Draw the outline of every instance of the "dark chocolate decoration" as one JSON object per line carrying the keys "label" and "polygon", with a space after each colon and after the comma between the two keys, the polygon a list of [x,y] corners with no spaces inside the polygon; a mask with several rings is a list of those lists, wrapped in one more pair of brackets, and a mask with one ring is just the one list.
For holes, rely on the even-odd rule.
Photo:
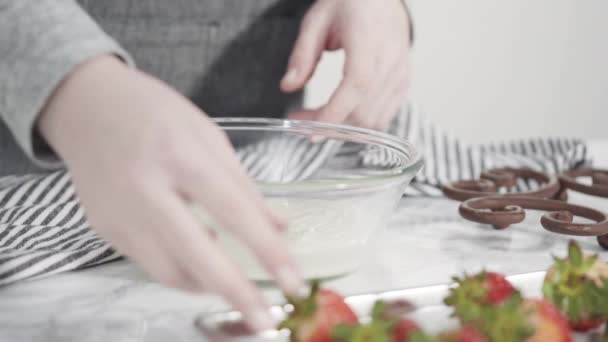
{"label": "dark chocolate decoration", "polygon": [[[608,217],[604,212],[584,206],[567,203],[567,190],[585,193],[591,195],[603,197],[608,197],[608,171],[589,168],[580,168],[553,176],[527,169],[502,168],[493,169],[483,173],[479,179],[454,182],[443,186],[443,192],[449,198],[463,202],[460,206],[459,211],[462,217],[472,221],[491,225],[498,229],[504,229],[525,219],[525,209],[548,211],[541,217],[541,224],[546,230],[560,234],[582,236],[596,236],[598,244],[604,249],[608,249]],[[518,179],[537,181],[541,185],[535,190],[523,192],[499,192],[500,189],[510,189],[516,184]],[[577,181],[577,177],[592,177],[592,185],[583,184]],[[595,223],[573,223],[575,216],[586,218]]]}
{"label": "dark chocolate decoration", "polygon": [[546,198],[553,198],[561,193],[561,187],[558,178],[554,176],[550,176],[543,173],[527,169],[500,168],[502,169],[492,169],[482,173],[480,179],[474,180],[467,180],[446,184],[443,188],[443,193],[449,198],[459,201],[463,201],[477,197],[491,195],[497,195],[498,188],[512,188],[516,183],[517,179],[530,180],[534,180],[541,184],[538,189],[526,192],[512,193],[504,193],[503,196],[528,196]]}
{"label": "dark chocolate decoration", "polygon": [[[588,168],[581,168],[562,173],[558,177],[563,186],[574,191],[580,192],[591,195],[603,197],[608,197],[608,170],[604,170]],[[583,184],[576,181],[576,177],[591,177],[592,181],[592,185]]]}

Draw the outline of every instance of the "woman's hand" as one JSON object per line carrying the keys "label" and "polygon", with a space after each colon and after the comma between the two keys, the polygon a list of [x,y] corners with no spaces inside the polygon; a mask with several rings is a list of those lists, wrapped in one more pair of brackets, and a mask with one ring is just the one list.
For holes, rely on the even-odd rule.
{"label": "woman's hand", "polygon": [[296,294],[304,285],[292,260],[286,251],[282,232],[286,224],[269,210],[254,185],[244,173],[224,132],[188,100],[161,82],[140,72],[129,69],[114,57],[102,56],[89,61],[68,76],[52,97],[38,122],[41,133],[66,162],[80,198],[94,229],[120,251],[134,260],[155,279],[167,285],[196,292],[211,291],[222,295],[246,316],[252,326],[257,329],[271,328],[273,324],[261,294],[227,256],[205,227],[193,217],[190,205],[196,203],[204,207],[216,221],[247,245],[286,292]]}
{"label": "woman's hand", "polygon": [[292,113],[289,118],[325,121],[335,123],[345,122],[368,128],[385,129],[404,100],[408,89],[409,73],[409,48],[410,44],[409,19],[402,0],[318,0],[304,17],[298,37],[290,59],[287,72],[281,83],[282,91],[291,92],[302,89],[311,77],[324,50],[344,49],[346,58],[343,79],[327,104],[317,110]]}

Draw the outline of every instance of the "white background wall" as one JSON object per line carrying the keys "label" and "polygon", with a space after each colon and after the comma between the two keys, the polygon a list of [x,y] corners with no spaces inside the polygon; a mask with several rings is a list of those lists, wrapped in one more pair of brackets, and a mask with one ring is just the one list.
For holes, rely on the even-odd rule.
{"label": "white background wall", "polygon": [[[608,0],[410,0],[416,26],[416,35],[412,97],[426,114],[443,127],[472,141],[553,135],[558,136],[577,136],[587,138],[608,138]],[[322,104],[340,79],[342,56],[339,52],[326,56],[308,91],[307,102],[313,106]]]}

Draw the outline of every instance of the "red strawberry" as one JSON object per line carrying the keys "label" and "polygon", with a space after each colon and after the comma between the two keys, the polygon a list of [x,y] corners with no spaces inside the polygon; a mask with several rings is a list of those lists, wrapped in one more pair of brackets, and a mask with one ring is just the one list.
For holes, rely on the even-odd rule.
{"label": "red strawberry", "polygon": [[383,301],[377,301],[374,305],[371,315],[371,319],[368,323],[356,326],[340,326],[335,329],[333,335],[337,341],[360,342],[425,342],[434,341],[431,337],[426,335],[415,322],[409,319],[403,318],[403,316],[414,308],[410,303],[403,301],[398,301],[387,303]]}
{"label": "red strawberry", "polygon": [[392,329],[393,341],[398,342],[408,342],[411,334],[415,332],[420,331],[420,327],[412,320],[408,319],[400,319]]}
{"label": "red strawberry", "polygon": [[488,339],[476,328],[472,326],[468,325],[455,330],[444,333],[439,336],[439,341],[444,342],[488,342]]}
{"label": "red strawberry", "polygon": [[515,342],[525,341],[530,342],[572,342],[567,322],[561,314],[551,303],[544,300],[524,300],[518,291],[500,305],[481,307],[481,311],[478,319],[467,324],[474,327],[486,337],[488,341]]}
{"label": "red strawberry", "polygon": [[514,292],[514,288],[510,282],[506,279],[504,275],[493,272],[485,272],[485,280],[487,292],[486,293],[486,300],[493,304],[498,304],[502,302],[511,296]]}
{"label": "red strawberry", "polygon": [[488,341],[515,342],[524,341],[533,334],[533,330],[527,313],[523,306],[524,302],[520,293],[516,290],[510,297],[498,305],[491,305],[479,306],[478,318],[466,324],[474,327],[486,337]]}
{"label": "red strawberry", "polygon": [[562,259],[554,257],[555,263],[547,272],[543,286],[543,293],[545,298],[553,303],[568,319],[571,328],[578,331],[588,331],[598,327],[608,320],[608,264],[600,259],[597,255],[584,255],[579,245],[575,241],[570,241],[568,249],[568,256]]}
{"label": "red strawberry", "polygon": [[313,282],[310,295],[308,298],[300,300],[288,297],[289,303],[294,307],[288,318],[279,325],[279,328],[288,328],[291,332],[292,340],[300,342],[329,342],[333,341],[332,334],[333,329],[338,326],[350,325],[354,326],[358,324],[357,317],[350,307],[346,304],[343,297],[339,294],[333,291],[326,289],[319,289],[319,282]]}
{"label": "red strawberry", "polygon": [[483,307],[498,305],[504,302],[512,296],[516,291],[509,281],[502,275],[498,273],[485,271],[475,275],[462,278],[453,278],[457,286],[451,289],[449,295],[444,301],[445,304],[454,308],[453,316],[457,317],[461,322],[466,323],[479,319]]}
{"label": "red strawberry", "polygon": [[573,342],[567,320],[565,318],[553,304],[545,300],[531,300],[529,299],[524,301],[524,307],[528,314],[529,321],[534,329],[533,335],[529,337],[524,341],[529,342],[544,342],[548,341],[555,342]]}
{"label": "red strawberry", "polygon": [[599,327],[606,322],[602,319],[588,319],[586,320],[581,320],[573,322],[569,322],[570,329],[581,332],[585,332],[590,331]]}
{"label": "red strawberry", "polygon": [[421,332],[421,330],[417,323],[410,319],[404,318],[405,315],[415,310],[415,306],[409,302],[401,300],[387,302],[377,301],[374,306],[372,313],[372,322],[384,321],[385,322],[391,322],[390,332],[393,337],[393,341],[398,342],[408,342],[410,335],[416,332]]}

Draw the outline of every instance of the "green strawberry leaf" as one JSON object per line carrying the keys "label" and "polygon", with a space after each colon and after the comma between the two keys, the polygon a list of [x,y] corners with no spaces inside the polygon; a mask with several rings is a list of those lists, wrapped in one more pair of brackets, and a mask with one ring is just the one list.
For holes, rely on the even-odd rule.
{"label": "green strawberry leaf", "polygon": [[589,271],[592,267],[599,259],[599,255],[595,254],[592,255],[587,257],[586,256],[583,267],[584,271],[585,272]]}
{"label": "green strawberry leaf", "polygon": [[331,334],[332,338],[339,341],[350,341],[352,337],[354,334],[355,329],[357,329],[357,326],[349,325],[339,325],[337,326],[336,326],[332,329]]}
{"label": "green strawberry leaf", "polygon": [[486,300],[487,290],[485,282],[487,272],[483,271],[476,275],[470,276],[465,273],[462,278],[454,277],[455,286],[450,289],[448,295],[444,300],[445,304],[453,308],[452,317],[456,317],[463,323],[471,322],[478,319],[482,313],[482,306],[487,305]]}
{"label": "green strawberry leaf", "polygon": [[574,268],[582,266],[583,256],[582,252],[579,245],[573,240],[569,240],[568,251],[568,258]]}
{"label": "green strawberry leaf", "polygon": [[542,287],[542,290],[544,297],[549,299],[552,300],[555,298],[555,286],[549,283],[544,283]]}
{"label": "green strawberry leaf", "polygon": [[379,300],[375,302],[373,307],[371,317],[372,315],[372,320],[377,321],[375,320],[380,320],[383,318],[385,311],[386,307],[386,303],[381,300]]}
{"label": "green strawberry leaf", "polygon": [[312,280],[310,283],[310,295],[304,299],[295,298],[290,296],[286,296],[287,301],[293,308],[286,319],[279,323],[277,329],[288,329],[291,333],[290,340],[295,340],[297,337],[297,330],[311,318],[315,313],[317,309],[317,305],[316,298],[320,288],[320,280]]}
{"label": "green strawberry leaf", "polygon": [[338,341],[353,342],[392,342],[392,328],[394,325],[392,321],[378,320],[373,320],[369,323],[355,326],[342,325],[336,326],[333,330],[332,328],[331,336]]}
{"label": "green strawberry leaf", "polygon": [[[418,330],[409,334],[408,339],[409,342],[437,342],[437,339],[429,335],[428,335],[423,332],[419,330]],[[404,342],[402,341],[397,341],[400,342]]]}
{"label": "green strawberry leaf", "polygon": [[290,316],[298,315],[299,316],[305,316],[309,317],[313,315],[316,310],[317,306],[316,301],[316,297],[319,291],[320,287],[320,280],[311,280],[310,283],[310,293],[308,297],[304,299],[295,298],[291,296],[286,296],[287,302],[293,306],[293,311]]}
{"label": "green strawberry leaf", "polygon": [[520,293],[516,293],[500,305],[494,306],[487,306],[483,308],[483,312],[480,319],[472,324],[487,337],[489,341],[513,342],[523,341],[534,333],[534,330],[528,321],[527,315],[523,307],[523,299]]}
{"label": "green strawberry leaf", "polygon": [[365,325],[367,326],[362,326],[358,329],[355,330],[349,342],[392,342],[392,337],[389,330],[387,331],[378,326],[372,325]]}
{"label": "green strawberry leaf", "polygon": [[548,273],[543,285],[543,296],[550,301],[572,322],[593,319],[608,319],[608,278],[602,273],[607,267],[597,254],[593,255],[585,255],[576,241],[570,240],[568,247],[568,256],[564,258],[554,257],[555,263]]}

